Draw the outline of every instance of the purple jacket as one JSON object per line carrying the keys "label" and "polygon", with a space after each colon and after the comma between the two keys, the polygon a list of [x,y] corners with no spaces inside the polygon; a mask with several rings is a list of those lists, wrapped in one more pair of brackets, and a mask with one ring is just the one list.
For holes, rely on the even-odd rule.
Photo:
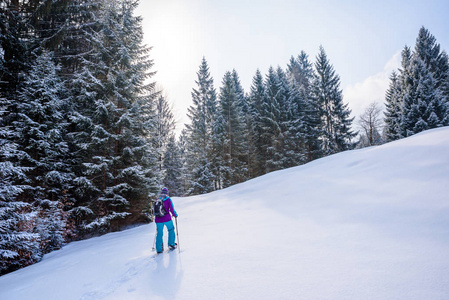
{"label": "purple jacket", "polygon": [[178,216],[174,208],[172,200],[167,196],[160,196],[160,198],[164,197],[163,200],[163,204],[165,209],[168,213],[163,217],[156,217],[155,220],[156,223],[162,223],[170,221],[172,218],[172,216],[176,217]]}

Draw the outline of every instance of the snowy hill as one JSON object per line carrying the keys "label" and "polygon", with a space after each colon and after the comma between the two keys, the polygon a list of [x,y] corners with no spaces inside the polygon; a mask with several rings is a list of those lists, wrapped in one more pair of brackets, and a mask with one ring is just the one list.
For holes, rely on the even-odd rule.
{"label": "snowy hill", "polygon": [[40,263],[0,277],[0,299],[449,299],[449,128],[441,128],[378,147],[346,152],[312,162],[306,165],[272,173],[232,187],[206,195],[173,199],[178,214],[181,253],[171,252],[155,257],[152,248],[155,226],[151,224],[67,245],[61,250],[46,255]]}

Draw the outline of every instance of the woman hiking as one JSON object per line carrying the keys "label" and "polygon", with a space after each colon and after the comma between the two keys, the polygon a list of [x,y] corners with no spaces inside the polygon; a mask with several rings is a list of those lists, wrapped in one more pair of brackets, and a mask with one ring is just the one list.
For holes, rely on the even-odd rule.
{"label": "woman hiking", "polygon": [[175,242],[175,232],[172,217],[178,218],[178,215],[174,209],[173,203],[169,196],[169,190],[165,187],[161,189],[161,193],[155,205],[155,220],[157,228],[156,243],[156,249],[157,253],[163,253],[163,230],[166,225],[168,232],[168,246],[170,250],[176,249],[177,245]]}

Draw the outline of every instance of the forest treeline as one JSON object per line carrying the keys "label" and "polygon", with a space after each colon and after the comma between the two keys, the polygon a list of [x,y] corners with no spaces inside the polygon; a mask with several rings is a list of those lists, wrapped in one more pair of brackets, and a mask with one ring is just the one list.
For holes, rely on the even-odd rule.
{"label": "forest treeline", "polygon": [[[270,67],[267,74],[263,76],[259,70],[254,75],[250,91],[246,94],[241,85],[238,73],[234,70],[225,73],[219,91],[214,88],[214,81],[211,77],[206,59],[203,59],[197,74],[197,86],[192,93],[193,104],[189,109],[188,115],[191,121],[184,130],[180,140],[183,159],[179,165],[184,166],[185,182],[185,194],[201,194],[224,188],[273,171],[303,164],[318,158],[354,148],[355,144],[354,139],[357,134],[352,128],[351,111],[344,102],[339,78],[328,58],[323,47],[320,47],[315,63],[311,63],[307,54],[303,51],[296,57],[292,57],[286,69]],[[178,183],[172,186],[183,186]]]}
{"label": "forest treeline", "polygon": [[127,225],[150,221],[150,201],[158,191],[161,180],[158,168],[159,148],[157,121],[157,104],[160,97],[151,80],[153,63],[149,56],[150,48],[142,44],[143,33],[140,17],[134,16],[138,0],[103,0],[25,1],[11,0],[0,3],[0,90],[1,94],[0,151],[0,275],[38,261],[42,255],[60,247],[66,242],[121,228]]}
{"label": "forest treeline", "polygon": [[[214,191],[273,171],[303,164],[318,158],[357,147],[372,146],[399,139],[429,129],[449,125],[449,63],[448,56],[428,30],[422,27],[419,32],[414,49],[406,46],[402,52],[402,67],[391,74],[391,84],[386,92],[385,111],[376,103],[372,103],[360,117],[356,127],[348,106],[344,103],[339,79],[322,46],[313,64],[304,51],[289,60],[286,69],[270,67],[264,77],[258,70],[254,76],[249,92],[244,93],[236,70],[226,72],[217,92],[208,69],[207,61],[203,59],[197,74],[197,86],[192,93],[193,104],[189,110],[190,123],[182,133],[179,149],[182,159],[177,165],[184,166],[176,174],[183,174],[184,180],[180,182],[167,182],[172,188],[183,187],[181,194],[199,194]],[[359,139],[355,139],[357,135],[354,128],[360,128]]]}
{"label": "forest treeline", "polygon": [[[190,121],[179,137],[175,137],[175,122],[169,103],[152,79],[154,73],[150,47],[143,44],[142,19],[134,14],[139,0],[33,0],[2,0],[0,7],[0,275],[39,261],[44,254],[59,248],[65,243],[152,220],[151,203],[162,186],[167,186],[173,196],[202,194],[226,187],[273,171],[303,164],[318,158],[354,148],[357,143],[350,110],[343,100],[340,79],[321,46],[313,64],[304,51],[291,59],[286,68],[270,68],[264,76],[257,70],[250,91],[244,92],[237,72],[233,70],[225,73],[220,88],[216,90],[205,58],[201,61],[188,114]],[[386,100],[387,108],[384,134],[380,133],[377,124],[372,128],[385,140],[394,140],[423,130],[448,124],[448,58],[427,30],[421,29],[414,51],[406,47],[403,52],[403,67],[393,74]],[[374,142],[365,133],[365,140]]]}

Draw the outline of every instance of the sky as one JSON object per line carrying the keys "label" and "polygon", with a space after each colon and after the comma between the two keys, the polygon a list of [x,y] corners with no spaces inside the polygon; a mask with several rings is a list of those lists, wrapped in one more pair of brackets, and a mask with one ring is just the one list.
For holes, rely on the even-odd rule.
{"label": "sky", "polygon": [[195,82],[202,58],[206,58],[218,93],[225,72],[235,69],[239,75],[243,87],[248,93],[257,68],[265,75],[270,66],[286,68],[291,55],[295,57],[303,50],[308,54],[310,62],[314,62],[320,46],[324,48],[330,62],[340,77],[344,100],[352,111],[352,116],[358,117],[372,101],[383,105],[385,92],[388,87],[390,73],[399,67],[401,50],[407,45],[413,47],[420,28],[424,26],[435,36],[442,49],[449,51],[449,2],[444,0],[408,1],[381,1],[321,0],[310,1],[294,0],[229,0],[225,1],[199,0],[142,0],[136,14],[143,17],[144,43],[152,47],[151,57],[154,61],[153,71],[157,72],[153,79],[171,104],[179,132],[189,120],[186,114],[188,107],[192,105],[191,92],[197,86]]}

